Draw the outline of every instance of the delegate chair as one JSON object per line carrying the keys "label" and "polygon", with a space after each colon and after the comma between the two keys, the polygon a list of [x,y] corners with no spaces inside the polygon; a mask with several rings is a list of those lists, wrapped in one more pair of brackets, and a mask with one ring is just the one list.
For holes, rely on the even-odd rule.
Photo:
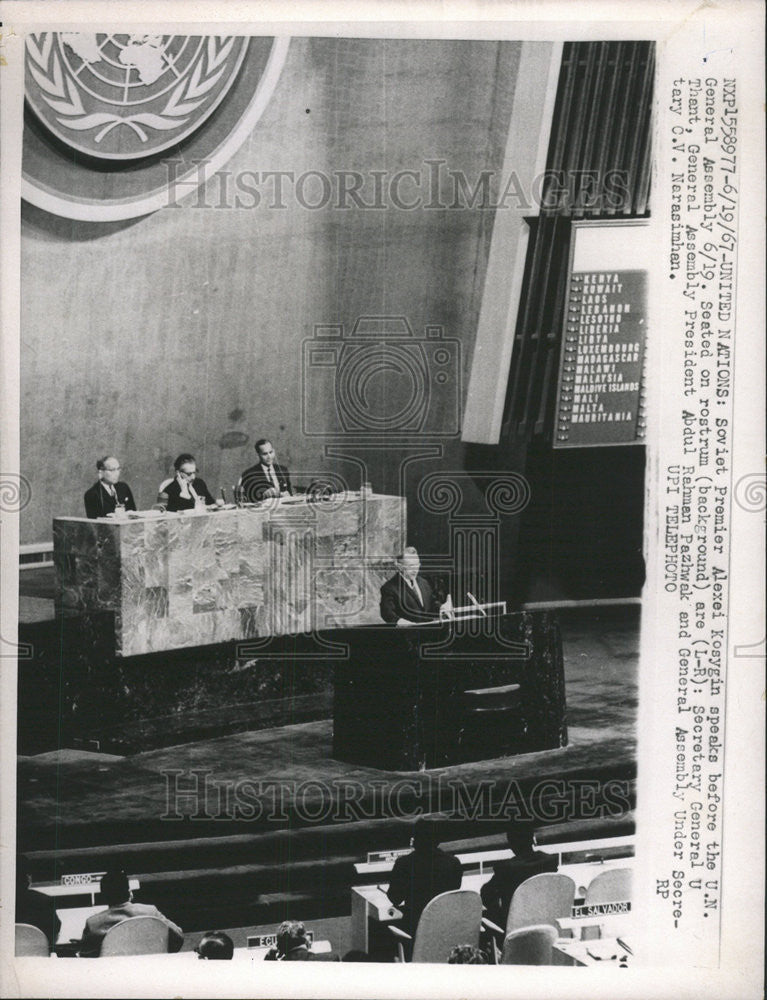
{"label": "delegate chair", "polygon": [[540,924],[513,931],[506,936],[504,943],[501,961],[501,965],[552,965],[552,950],[554,942],[557,938],[557,932],[550,924]]}
{"label": "delegate chair", "polygon": [[592,879],[586,891],[585,900],[586,905],[627,901],[631,899],[633,876],[633,871],[629,868],[617,868],[606,870]]}
{"label": "delegate chair", "polygon": [[168,953],[169,929],[165,922],[154,916],[137,916],[127,918],[114,925],[104,934],[99,957],[106,957]]}
{"label": "delegate chair", "polygon": [[568,876],[556,873],[542,873],[531,877],[520,884],[514,892],[509,909],[505,931],[486,917],[482,923],[493,935],[493,948],[492,957],[495,964],[499,961],[499,943],[512,932],[533,926],[548,925],[558,932],[558,919],[571,917],[575,894],[575,882]]}
{"label": "delegate chair", "polygon": [[15,957],[50,957],[50,950],[48,940],[45,934],[37,927],[29,924],[17,923],[15,927]]}
{"label": "delegate chair", "polygon": [[[482,903],[479,893],[469,890],[458,889],[443,893],[431,899],[422,912],[416,930],[411,961],[415,963],[446,963],[453,946],[464,944],[478,946],[482,916]],[[409,934],[391,925],[389,930],[398,939],[398,961],[405,962],[404,942],[413,940]]]}
{"label": "delegate chair", "polygon": [[536,925],[549,924],[556,929],[558,919],[572,916],[575,893],[575,882],[568,876],[556,873],[542,873],[526,880],[515,891],[511,901],[506,926],[506,934],[519,929]]}

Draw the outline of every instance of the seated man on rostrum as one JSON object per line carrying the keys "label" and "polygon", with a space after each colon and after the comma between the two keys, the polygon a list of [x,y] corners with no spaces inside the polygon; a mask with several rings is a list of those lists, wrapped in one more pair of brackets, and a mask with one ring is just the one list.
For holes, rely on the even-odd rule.
{"label": "seated man on rostrum", "polygon": [[192,454],[182,453],[174,461],[175,476],[165,481],[160,485],[157,504],[172,512],[195,509],[196,506],[213,505],[215,501],[204,480],[198,477],[196,460]]}
{"label": "seated man on rostrum", "polygon": [[120,480],[121,465],[116,457],[107,455],[97,460],[96,464],[98,476],[97,482],[84,493],[84,501],[86,517],[91,518],[105,517],[115,511],[118,504],[124,506],[125,510],[137,511],[136,504],[129,486]]}
{"label": "seated man on rostrum", "polygon": [[79,953],[81,957],[98,957],[104,937],[110,928],[128,918],[139,916],[151,916],[162,920],[169,928],[168,952],[179,952],[184,940],[183,931],[178,926],[163,915],[154,905],[134,903],[129,886],[129,881],[124,871],[112,869],[101,878],[101,894],[108,905],[106,909],[87,919]]}
{"label": "seated man on rostrum", "polygon": [[449,600],[440,605],[432,587],[428,580],[420,574],[420,560],[417,550],[409,545],[396,557],[397,573],[383,584],[381,588],[380,615],[386,623],[401,626],[431,622],[438,620],[441,612],[452,613],[452,605]]}
{"label": "seated man on rostrum", "polygon": [[411,843],[413,848],[411,853],[397,858],[392,869],[387,895],[393,904],[403,912],[401,928],[413,937],[423,910],[430,900],[441,893],[461,888],[462,878],[462,867],[458,858],[439,847],[438,829],[435,821],[422,817],[415,821]]}
{"label": "seated man on rostrum", "polygon": [[269,498],[293,495],[289,471],[286,467],[277,463],[273,445],[267,438],[256,441],[255,448],[259,461],[244,472],[240,478],[238,486],[245,501],[256,502]]}
{"label": "seated man on rostrum", "polygon": [[510,824],[506,834],[508,844],[513,854],[512,859],[504,859],[495,863],[492,878],[481,887],[481,896],[489,919],[504,930],[512,897],[518,886],[528,879],[538,874],[556,872],[557,868],[557,856],[534,850],[534,825],[531,821],[518,820]]}

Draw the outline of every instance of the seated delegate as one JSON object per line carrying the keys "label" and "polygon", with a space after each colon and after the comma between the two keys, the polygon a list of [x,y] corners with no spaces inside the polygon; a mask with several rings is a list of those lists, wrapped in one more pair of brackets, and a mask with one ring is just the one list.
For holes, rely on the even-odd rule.
{"label": "seated delegate", "polygon": [[135,511],[137,508],[130,487],[120,480],[121,465],[118,459],[113,456],[105,456],[97,460],[96,464],[98,476],[97,482],[84,493],[84,501],[86,517],[93,519],[106,516],[114,512],[118,504],[123,505],[125,509]]}
{"label": "seated delegate", "polygon": [[439,848],[438,828],[435,821],[421,816],[414,824],[411,842],[413,851],[397,858],[392,869],[387,895],[391,902],[404,912],[400,925],[413,938],[423,910],[429,901],[441,893],[462,888],[462,867],[458,857]]}
{"label": "seated delegate", "polygon": [[170,512],[174,512],[194,509],[198,504],[205,505],[214,504],[215,501],[204,480],[197,476],[197,467],[195,457],[188,453],[181,453],[174,462],[175,476],[161,484],[158,497],[157,504],[163,507]]}
{"label": "seated delegate", "polygon": [[312,952],[309,946],[305,925],[299,921],[284,921],[279,927],[276,934],[276,946],[266,954],[265,960],[292,961],[340,961],[340,956],[333,952],[319,953]]}
{"label": "seated delegate", "polygon": [[276,463],[276,456],[272,443],[267,439],[261,439],[255,443],[255,449],[259,459],[258,463],[250,467],[242,473],[238,485],[244,499],[250,502],[256,502],[269,498],[292,495],[293,492],[288,468]]}
{"label": "seated delegate", "polygon": [[129,918],[139,916],[152,916],[162,921],[169,928],[168,951],[173,952],[179,951],[183,943],[183,931],[151,904],[139,904],[133,902],[128,879],[124,871],[114,869],[107,872],[101,879],[101,894],[107,904],[106,909],[88,918],[82,940],[80,951],[80,957],[98,957],[104,937],[111,927]]}
{"label": "seated delegate", "polygon": [[512,858],[498,861],[494,864],[492,878],[481,887],[481,896],[489,918],[503,929],[506,925],[510,904],[515,891],[526,880],[538,874],[557,872],[557,855],[536,851],[534,845],[535,828],[530,821],[518,820],[509,825],[506,834],[508,844],[513,854]]}

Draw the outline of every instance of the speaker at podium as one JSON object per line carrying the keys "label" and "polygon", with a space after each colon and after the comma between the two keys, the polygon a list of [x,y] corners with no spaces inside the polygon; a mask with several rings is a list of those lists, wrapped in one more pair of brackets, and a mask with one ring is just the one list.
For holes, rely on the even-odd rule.
{"label": "speaker at podium", "polygon": [[502,604],[481,606],[477,603],[453,609],[453,617],[435,623],[401,628],[369,626],[333,632],[333,638],[349,644],[349,658],[335,663],[333,754],[337,759],[388,770],[417,770],[559,748],[567,745],[566,707],[561,634],[556,619],[547,613],[505,614]]}

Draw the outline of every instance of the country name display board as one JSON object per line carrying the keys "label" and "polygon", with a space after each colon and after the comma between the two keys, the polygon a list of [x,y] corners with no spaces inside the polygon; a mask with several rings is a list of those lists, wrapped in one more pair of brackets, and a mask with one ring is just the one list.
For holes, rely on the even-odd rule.
{"label": "country name display board", "polygon": [[556,401],[554,448],[644,444],[646,428],[644,372],[646,329],[647,275],[645,270],[572,270],[569,281]]}

